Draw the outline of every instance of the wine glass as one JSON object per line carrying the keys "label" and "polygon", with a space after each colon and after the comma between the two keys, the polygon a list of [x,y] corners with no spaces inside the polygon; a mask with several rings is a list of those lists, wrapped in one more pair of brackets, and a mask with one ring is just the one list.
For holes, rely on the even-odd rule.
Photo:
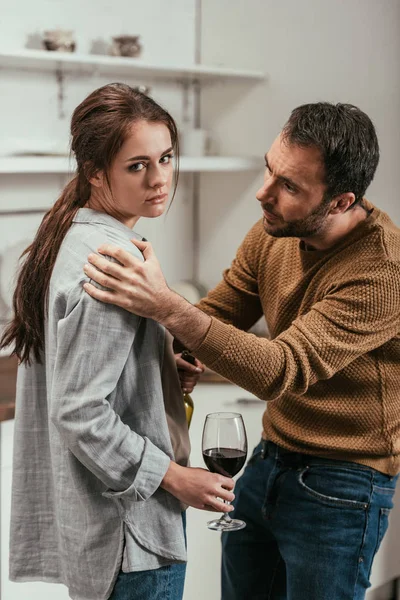
{"label": "wine glass", "polygon": [[[205,421],[202,440],[202,450],[204,462],[210,471],[221,474],[227,477],[232,477],[238,473],[244,465],[247,454],[247,437],[242,415],[238,413],[222,412],[218,412],[208,414]],[[236,519],[231,519],[228,513],[224,513],[220,518],[211,521],[207,523],[209,529],[220,531],[233,531],[242,529],[247,525],[244,521]]]}

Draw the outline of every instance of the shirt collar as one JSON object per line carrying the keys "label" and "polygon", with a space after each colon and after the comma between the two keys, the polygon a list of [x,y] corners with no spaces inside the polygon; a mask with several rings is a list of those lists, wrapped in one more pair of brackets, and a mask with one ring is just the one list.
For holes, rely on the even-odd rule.
{"label": "shirt collar", "polygon": [[115,229],[122,231],[131,235],[132,236],[133,234],[142,239],[142,236],[138,235],[131,229],[110,215],[106,213],[88,208],[80,208],[76,213],[73,219],[73,223],[96,223],[106,225]]}

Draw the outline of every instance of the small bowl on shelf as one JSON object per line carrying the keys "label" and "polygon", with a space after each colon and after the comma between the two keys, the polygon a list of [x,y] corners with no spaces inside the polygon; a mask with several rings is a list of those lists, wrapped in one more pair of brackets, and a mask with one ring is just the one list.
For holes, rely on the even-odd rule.
{"label": "small bowl on shelf", "polygon": [[113,42],[111,48],[111,55],[115,56],[132,57],[136,57],[140,55],[142,47],[139,41],[140,36],[122,35],[113,37]]}
{"label": "small bowl on shelf", "polygon": [[43,40],[43,44],[46,50],[50,51],[67,52],[74,52],[76,48],[76,43],[73,35],[73,31],[69,30],[48,30],[44,32]]}

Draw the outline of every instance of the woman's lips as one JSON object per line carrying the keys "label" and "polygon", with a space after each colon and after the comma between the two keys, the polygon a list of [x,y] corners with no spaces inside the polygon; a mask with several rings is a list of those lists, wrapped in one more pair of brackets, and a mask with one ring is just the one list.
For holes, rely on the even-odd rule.
{"label": "woman's lips", "polygon": [[166,198],[167,198],[167,194],[166,193],[148,199],[147,198],[146,203],[154,204],[158,204],[163,203]]}

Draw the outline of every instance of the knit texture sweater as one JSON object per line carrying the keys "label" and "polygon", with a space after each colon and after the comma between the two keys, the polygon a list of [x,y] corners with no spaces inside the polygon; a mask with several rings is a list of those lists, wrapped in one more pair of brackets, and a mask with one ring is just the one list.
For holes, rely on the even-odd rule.
{"label": "knit texture sweater", "polygon": [[[365,201],[369,214],[348,236],[327,251],[306,251],[302,242],[295,238],[274,238],[265,232],[261,220],[254,225],[239,248],[231,267],[224,272],[223,279],[197,306],[213,317],[206,338],[195,350],[196,356],[216,372],[268,402],[263,418],[263,437],[292,451],[363,464],[393,476],[400,471],[400,231],[385,213]],[[264,314],[271,339],[261,338],[246,332]]]}

